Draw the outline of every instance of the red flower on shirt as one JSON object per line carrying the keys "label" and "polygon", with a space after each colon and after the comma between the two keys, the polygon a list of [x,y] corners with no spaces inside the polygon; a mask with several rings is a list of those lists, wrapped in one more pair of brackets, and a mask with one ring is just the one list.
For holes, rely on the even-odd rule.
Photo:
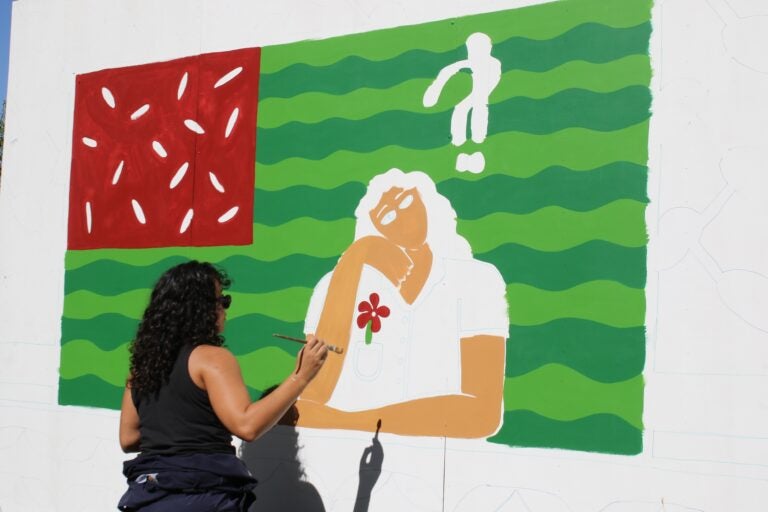
{"label": "red flower on shirt", "polygon": [[357,318],[357,324],[359,328],[363,328],[370,322],[371,326],[371,330],[374,334],[379,331],[381,327],[381,318],[387,318],[390,314],[390,310],[387,306],[379,305],[379,295],[375,292],[370,294],[369,301],[361,301],[358,306],[358,310],[360,313]]}

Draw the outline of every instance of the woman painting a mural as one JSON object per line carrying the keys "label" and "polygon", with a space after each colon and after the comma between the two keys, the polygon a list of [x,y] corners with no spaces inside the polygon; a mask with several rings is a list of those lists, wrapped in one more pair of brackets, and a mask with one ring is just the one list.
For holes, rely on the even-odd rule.
{"label": "woman painting a mural", "polygon": [[345,349],[342,357],[332,357],[298,401],[300,426],[374,430],[380,418],[382,431],[400,434],[473,438],[490,436],[498,429],[502,413],[505,350],[508,322],[504,280],[494,266],[474,259],[468,242],[456,232],[456,215],[448,200],[437,192],[433,181],[425,173],[393,169],[372,179],[357,208],[355,240],[341,256],[334,270],[321,279],[315,288],[306,317],[305,331],[308,337],[319,336]]}
{"label": "woman painting a mural", "polygon": [[210,264],[191,261],[172,268],[164,273],[155,286],[131,348],[130,376],[123,397],[119,431],[120,445],[125,452],[141,451],[139,457],[125,463],[124,472],[130,487],[119,502],[119,509],[126,511],[178,511],[246,510],[254,498],[250,492],[256,482],[235,454],[231,435],[250,441],[267,431],[281,418],[322,366],[328,353],[324,343],[313,337],[299,353],[295,371],[268,396],[256,402],[251,402],[235,356],[224,347],[222,334],[231,297],[221,293],[230,284],[226,275]]}

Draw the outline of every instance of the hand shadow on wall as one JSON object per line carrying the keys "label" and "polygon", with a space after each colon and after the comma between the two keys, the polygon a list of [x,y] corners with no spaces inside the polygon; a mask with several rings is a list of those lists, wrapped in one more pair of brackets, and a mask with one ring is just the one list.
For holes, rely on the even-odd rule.
{"label": "hand shadow on wall", "polygon": [[[307,479],[299,457],[298,432],[295,427],[299,417],[298,409],[294,405],[289,409],[276,426],[255,441],[243,443],[239,455],[253,475],[259,482],[255,492],[257,500],[249,511],[266,510],[278,512],[284,511],[326,512],[320,494]],[[384,456],[383,448],[378,438],[381,423],[380,419],[371,445],[365,448],[360,460],[358,489],[353,512],[368,512],[372,491],[381,473]],[[262,398],[274,390],[275,386],[263,392]]]}

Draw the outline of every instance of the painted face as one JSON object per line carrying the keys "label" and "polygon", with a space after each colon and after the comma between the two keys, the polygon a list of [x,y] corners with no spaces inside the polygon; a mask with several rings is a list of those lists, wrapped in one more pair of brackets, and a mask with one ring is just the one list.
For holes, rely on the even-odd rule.
{"label": "painted face", "polygon": [[416,249],[422,246],[426,240],[427,230],[427,221],[426,208],[416,188],[406,189],[398,187],[393,187],[383,193],[379,202],[369,213],[371,219],[375,227],[385,238],[406,249]]}

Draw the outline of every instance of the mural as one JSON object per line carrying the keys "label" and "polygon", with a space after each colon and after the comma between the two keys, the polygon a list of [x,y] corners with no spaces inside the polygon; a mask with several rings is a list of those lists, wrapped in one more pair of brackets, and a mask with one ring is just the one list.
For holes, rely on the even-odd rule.
{"label": "mural", "polygon": [[[314,331],[346,349],[299,401],[300,425],[370,430],[403,434],[485,438],[494,443],[634,454],[642,451],[643,369],[645,360],[646,196],[650,65],[648,57],[650,2],[646,0],[573,0],[335,38],[214,54],[79,76],[76,98],[59,403],[118,408],[127,368],[127,348],[154,280],[168,267],[189,258],[216,261],[232,275],[234,299],[225,334],[254,398],[289,372],[299,345],[270,336]],[[189,71],[185,95],[178,97],[187,63],[196,63]],[[175,108],[133,132],[161,108]],[[236,149],[228,149],[233,137],[243,137]]]}

